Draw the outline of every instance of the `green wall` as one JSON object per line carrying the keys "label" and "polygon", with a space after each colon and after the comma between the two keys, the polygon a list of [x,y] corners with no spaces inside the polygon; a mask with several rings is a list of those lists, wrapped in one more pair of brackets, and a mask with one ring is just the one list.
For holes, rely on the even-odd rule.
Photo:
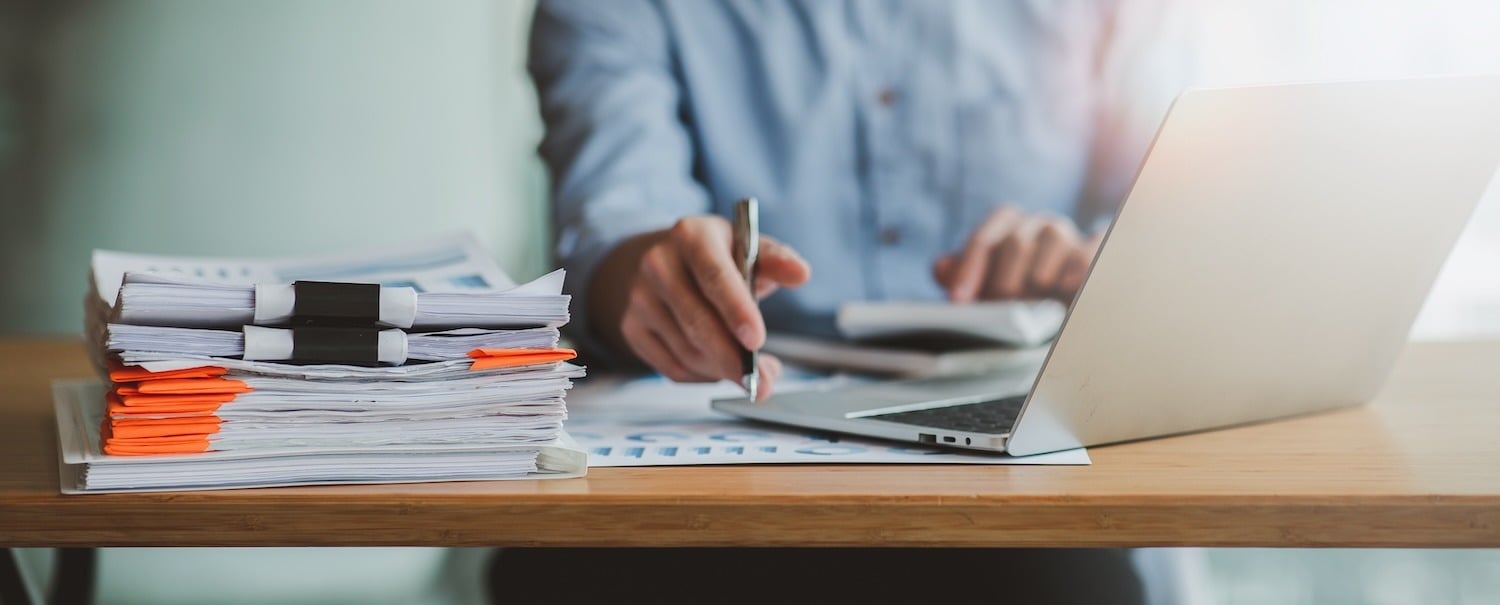
{"label": "green wall", "polygon": [[423,2],[288,1],[256,2],[157,0],[153,1],[35,3],[0,54],[12,74],[0,115],[0,170],[6,182],[0,219],[0,333],[77,333],[80,326],[88,253],[93,247],[167,253],[265,256],[323,251],[383,243],[472,229],[518,280],[538,275],[547,267],[545,214],[540,203],[546,181],[533,150],[540,133],[532,90],[523,69],[524,31],[531,3],[470,0]]}

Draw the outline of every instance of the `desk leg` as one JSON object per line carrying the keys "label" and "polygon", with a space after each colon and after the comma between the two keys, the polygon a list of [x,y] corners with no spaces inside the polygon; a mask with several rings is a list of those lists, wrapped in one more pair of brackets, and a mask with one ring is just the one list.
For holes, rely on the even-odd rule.
{"label": "desk leg", "polygon": [[96,548],[62,548],[57,550],[57,561],[50,592],[50,604],[55,605],[88,605],[93,603],[96,574]]}
{"label": "desk leg", "polygon": [[[57,548],[57,558],[50,590],[50,604],[55,605],[86,605],[93,602],[96,560],[96,551],[92,548]],[[5,547],[0,555],[0,605],[41,605],[34,601],[26,588],[15,550]]]}
{"label": "desk leg", "polygon": [[0,605],[36,605],[26,589],[14,549],[6,547],[0,555]]}

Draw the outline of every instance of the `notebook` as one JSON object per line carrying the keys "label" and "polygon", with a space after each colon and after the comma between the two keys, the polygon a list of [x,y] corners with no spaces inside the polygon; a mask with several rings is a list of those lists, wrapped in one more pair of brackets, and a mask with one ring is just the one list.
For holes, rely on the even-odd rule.
{"label": "notebook", "polygon": [[1051,300],[1029,301],[996,301],[962,304],[933,301],[861,301],[842,305],[836,320],[842,339],[828,339],[778,332],[769,335],[764,350],[794,364],[814,369],[909,377],[946,375],[1032,366],[1040,362],[1066,311],[1061,303]]}

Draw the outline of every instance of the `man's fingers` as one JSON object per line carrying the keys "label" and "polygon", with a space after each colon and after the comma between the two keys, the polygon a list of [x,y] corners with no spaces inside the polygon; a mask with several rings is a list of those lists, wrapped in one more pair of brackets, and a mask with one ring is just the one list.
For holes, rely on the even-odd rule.
{"label": "man's fingers", "polygon": [[1092,236],[1082,244],[1078,246],[1069,258],[1061,272],[1058,287],[1058,297],[1065,301],[1071,301],[1081,288],[1102,242],[1103,233]]}
{"label": "man's fingers", "polygon": [[702,375],[688,367],[681,359],[690,354],[692,350],[680,337],[674,338],[663,335],[677,334],[672,328],[673,320],[666,313],[664,308],[654,302],[655,296],[642,289],[632,292],[631,312],[626,314],[621,323],[621,334],[632,350],[644,363],[675,382],[699,382],[713,379]]}
{"label": "man's fingers", "polygon": [[1073,299],[1081,289],[1087,277],[1089,271],[1098,253],[1104,237],[1104,233],[1096,233],[1087,239],[1076,251],[1065,274],[1066,281],[1063,285],[1066,289],[1063,293],[1067,301]]}
{"label": "man's fingers", "polygon": [[800,286],[811,278],[811,266],[793,248],[768,236],[761,236],[758,259],[755,276],[773,281],[776,285],[790,287]]}
{"label": "man's fingers", "polygon": [[681,221],[672,229],[672,237],[692,276],[696,289],[712,308],[719,322],[732,334],[739,346],[757,350],[764,342],[765,328],[757,306],[732,255],[728,226],[721,218],[712,220]]}
{"label": "man's fingers", "polygon": [[772,355],[766,354],[758,355],[759,381],[757,392],[757,400],[763,400],[771,394],[775,383],[783,371],[783,366],[779,359]]}
{"label": "man's fingers", "polygon": [[672,301],[667,310],[676,319],[674,327],[690,347],[695,347],[698,355],[683,361],[691,368],[702,374],[719,378],[734,379],[740,376],[743,370],[739,365],[742,351],[733,337],[722,324],[711,307],[695,292],[686,287],[680,287],[667,295],[666,299]]}
{"label": "man's fingers", "polygon": [[1022,220],[1022,214],[1006,206],[991,214],[981,226],[975,230],[958,256],[957,265],[952,269],[951,278],[948,288],[949,296],[952,301],[962,303],[971,302],[978,297],[987,277],[991,272],[990,266],[995,244],[1006,238]]}
{"label": "man's fingers", "polygon": [[771,279],[757,276],[755,287],[755,296],[757,300],[763,300],[768,297],[776,291],[780,289],[781,285]]}
{"label": "man's fingers", "polygon": [[956,265],[956,261],[952,255],[943,255],[933,264],[933,276],[939,285],[946,290],[950,290],[951,288],[954,270]]}
{"label": "man's fingers", "polygon": [[643,362],[674,382],[700,382],[704,380],[685,366],[655,332],[647,330],[626,330],[622,325],[622,334],[629,340],[632,350]]}
{"label": "man's fingers", "polygon": [[1032,234],[1022,232],[1018,230],[1013,232],[994,248],[992,264],[983,294],[985,299],[1007,299],[1018,298],[1023,294],[1025,281],[1035,250],[1035,242]]}
{"label": "man's fingers", "polygon": [[1023,295],[1030,297],[1048,297],[1056,294],[1061,271],[1064,265],[1074,253],[1078,245],[1076,233],[1065,223],[1051,222],[1041,228],[1037,234],[1034,253],[1025,285]]}
{"label": "man's fingers", "polygon": [[806,283],[811,276],[811,266],[790,247],[772,238],[762,236],[759,258],[756,268],[755,291],[755,298],[759,300],[764,299],[781,287],[795,287]]}
{"label": "man's fingers", "polygon": [[[717,312],[694,283],[693,278],[683,260],[668,246],[651,251],[643,261],[648,265],[642,276],[649,289],[659,297],[659,303],[673,320],[675,330],[681,333],[691,354],[681,360],[691,369],[699,373],[720,378],[732,378],[739,375],[738,363],[740,348]],[[667,344],[673,344],[668,337]]]}
{"label": "man's fingers", "polygon": [[1087,247],[1076,250],[1070,255],[1061,271],[1057,287],[1057,297],[1066,302],[1071,300],[1081,288],[1086,277],[1093,258],[1093,250]]}
{"label": "man's fingers", "polygon": [[631,288],[617,327],[626,344],[642,360],[675,381],[738,379],[743,371],[741,364],[743,348],[759,348],[765,341],[765,325],[752,294],[766,296],[778,286],[798,286],[810,278],[810,265],[789,247],[771,238],[762,238],[753,294],[732,255],[731,228],[725,218],[714,216],[699,216],[682,219],[663,235],[654,235],[636,259]]}

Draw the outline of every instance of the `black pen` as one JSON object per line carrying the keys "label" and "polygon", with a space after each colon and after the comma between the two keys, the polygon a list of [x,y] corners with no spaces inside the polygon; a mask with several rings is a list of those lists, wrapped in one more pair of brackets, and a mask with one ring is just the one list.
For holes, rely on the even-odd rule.
{"label": "black pen", "polygon": [[[758,255],[759,239],[758,216],[758,201],[754,198],[743,198],[736,203],[734,213],[734,251],[739,269],[744,279],[753,301],[755,296],[755,271]],[[757,396],[759,376],[758,371],[758,352],[747,348],[742,355],[742,385],[746,390],[751,401],[756,400]]]}

